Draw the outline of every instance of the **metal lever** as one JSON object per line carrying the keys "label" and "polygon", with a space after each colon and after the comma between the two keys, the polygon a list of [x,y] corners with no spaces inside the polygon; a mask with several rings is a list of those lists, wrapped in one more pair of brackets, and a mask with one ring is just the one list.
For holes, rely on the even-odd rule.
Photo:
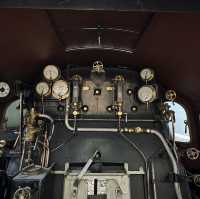
{"label": "metal lever", "polygon": [[188,121],[186,120],[184,121],[185,127],[185,134],[187,134],[188,125]]}
{"label": "metal lever", "polygon": [[89,158],[87,162],[79,174],[76,180],[74,181],[73,186],[73,198],[77,198],[78,190],[78,186],[80,181],[85,174],[86,173],[93,162],[95,158],[97,158],[99,152],[100,151],[96,150],[93,155]]}
{"label": "metal lever", "polygon": [[79,174],[76,180],[75,180],[73,185],[76,190],[77,188],[79,183],[82,178],[88,170],[92,163],[93,163],[94,159],[98,157],[99,152],[100,153],[97,149],[94,154],[90,157],[85,165]]}

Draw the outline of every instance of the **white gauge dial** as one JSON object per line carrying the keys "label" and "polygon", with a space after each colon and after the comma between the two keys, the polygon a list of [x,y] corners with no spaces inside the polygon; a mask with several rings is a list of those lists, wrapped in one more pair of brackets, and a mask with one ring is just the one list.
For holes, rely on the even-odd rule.
{"label": "white gauge dial", "polygon": [[58,67],[54,65],[48,65],[44,68],[43,73],[43,74],[46,80],[51,81],[53,81],[59,78],[60,74],[60,71]]}
{"label": "white gauge dial", "polygon": [[156,91],[154,87],[153,86],[145,85],[147,86],[142,86],[138,91],[138,97],[141,102],[146,103],[153,102],[156,98]]}
{"label": "white gauge dial", "polygon": [[53,84],[52,91],[52,95],[56,98],[62,100],[60,99],[64,99],[68,97],[69,93],[69,88],[67,82],[63,80],[59,80],[57,81]]}
{"label": "white gauge dial", "polygon": [[0,82],[0,98],[3,98],[8,96],[10,92],[10,85],[9,87],[8,83],[4,82]]}
{"label": "white gauge dial", "polygon": [[154,71],[152,69],[148,68],[145,68],[141,70],[140,75],[140,76],[143,81],[151,81],[154,77]]}
{"label": "white gauge dial", "polygon": [[50,88],[47,82],[39,82],[36,86],[36,88],[35,88],[38,95],[42,96],[46,96],[50,94]]}

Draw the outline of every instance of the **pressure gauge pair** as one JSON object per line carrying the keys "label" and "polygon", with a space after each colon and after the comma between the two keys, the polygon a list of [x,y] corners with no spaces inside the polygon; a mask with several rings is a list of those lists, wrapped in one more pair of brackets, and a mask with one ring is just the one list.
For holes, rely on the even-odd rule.
{"label": "pressure gauge pair", "polygon": [[[52,92],[52,96],[60,100],[67,98],[69,94],[69,87],[67,82],[63,80],[58,80],[60,77],[60,71],[58,67],[54,65],[48,65],[44,68],[43,73],[44,77],[47,81],[48,82],[43,81],[38,83],[36,86],[36,91],[39,96],[47,96],[51,94]],[[52,85],[52,89],[51,87],[50,85]]]}
{"label": "pressure gauge pair", "polygon": [[139,89],[137,95],[138,95],[138,99],[143,103],[147,103],[146,104],[153,102],[156,98],[157,95],[155,87],[151,85],[147,85],[147,82],[149,82],[154,79],[155,74],[153,70],[149,68],[145,68],[141,70],[140,75],[141,79],[145,82],[146,82],[146,85],[145,85],[140,88]]}
{"label": "pressure gauge pair", "polygon": [[57,99],[61,100],[67,98],[69,94],[69,87],[67,82],[63,80],[58,80],[54,82],[52,86],[52,89],[51,89],[49,84],[46,82],[39,82],[36,86],[36,91],[39,96],[44,96],[42,97],[46,96],[45,97],[51,94],[51,90],[53,91],[52,92],[52,96],[56,98]]}

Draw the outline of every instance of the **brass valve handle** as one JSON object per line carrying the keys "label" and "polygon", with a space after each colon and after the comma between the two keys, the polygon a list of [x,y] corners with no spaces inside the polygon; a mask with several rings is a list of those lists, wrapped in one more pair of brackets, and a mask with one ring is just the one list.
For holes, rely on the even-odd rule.
{"label": "brass valve handle", "polygon": [[193,181],[196,186],[199,187],[200,187],[200,175],[194,175],[193,177]]}
{"label": "brass valve handle", "polygon": [[95,61],[93,64],[93,72],[104,72],[104,67],[102,62],[100,61]]}
{"label": "brass valve handle", "polygon": [[31,199],[31,188],[29,187],[22,187],[24,188],[19,187],[15,192],[13,198],[14,199],[22,199],[20,198],[27,199]]}
{"label": "brass valve handle", "polygon": [[200,151],[198,149],[194,148],[188,148],[186,152],[187,158],[191,160],[197,160],[199,157]]}
{"label": "brass valve handle", "polygon": [[176,95],[177,96],[175,91],[173,90],[168,90],[167,92],[166,90],[165,97],[166,99],[170,101],[174,101],[176,99]]}

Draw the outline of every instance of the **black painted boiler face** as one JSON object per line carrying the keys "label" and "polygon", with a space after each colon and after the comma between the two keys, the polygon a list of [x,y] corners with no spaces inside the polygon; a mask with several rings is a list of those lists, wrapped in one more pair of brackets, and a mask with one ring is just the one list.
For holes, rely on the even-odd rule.
{"label": "black painted boiler face", "polygon": [[[103,68],[103,78],[97,83],[98,72],[91,78],[91,67],[84,67],[68,68],[68,70],[61,70],[55,66],[50,66],[44,75],[49,77],[42,78],[29,90],[28,95],[24,96],[25,90],[20,90],[21,99],[15,102],[24,105],[19,107],[18,112],[21,111],[20,133],[13,146],[18,153],[17,158],[4,156],[8,166],[4,167],[7,173],[12,179],[9,186],[11,190],[8,199],[16,199],[22,197],[29,199],[36,199],[50,197],[55,199],[90,198],[107,198],[112,199],[117,198],[130,199],[134,197],[145,199],[152,197],[165,197],[164,192],[169,193],[166,198],[189,198],[188,194],[180,194],[180,187],[183,192],[187,189],[187,185],[171,181],[166,184],[166,178],[173,173],[179,176],[179,166],[176,159],[176,154],[172,138],[167,125],[171,118],[172,112],[163,104],[164,98],[162,86],[157,82],[155,73],[142,74],[137,71],[127,69],[106,67]],[[51,78],[56,70],[57,77]],[[155,184],[155,179],[159,180],[158,184]]]}

